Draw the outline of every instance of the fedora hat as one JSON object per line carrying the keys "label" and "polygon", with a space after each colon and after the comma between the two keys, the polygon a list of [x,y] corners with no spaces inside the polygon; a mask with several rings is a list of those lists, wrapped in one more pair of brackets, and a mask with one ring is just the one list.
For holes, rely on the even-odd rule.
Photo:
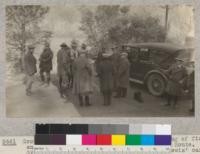
{"label": "fedora hat", "polygon": [[49,47],[51,45],[47,42],[45,42],[44,45],[45,47]]}
{"label": "fedora hat", "polygon": [[102,56],[106,58],[112,56],[113,52],[112,51],[108,51],[102,54]]}
{"label": "fedora hat", "polygon": [[79,50],[79,54],[81,55],[82,54],[86,54],[88,52],[85,50]]}
{"label": "fedora hat", "polygon": [[59,46],[64,47],[68,47],[66,43],[63,43]]}
{"label": "fedora hat", "polygon": [[81,46],[82,48],[86,48],[87,46],[84,42]]}
{"label": "fedora hat", "polygon": [[123,53],[122,51],[121,56],[128,56],[128,53],[124,52]]}
{"label": "fedora hat", "polygon": [[36,48],[32,45],[29,45],[28,48],[29,49],[33,49]]}

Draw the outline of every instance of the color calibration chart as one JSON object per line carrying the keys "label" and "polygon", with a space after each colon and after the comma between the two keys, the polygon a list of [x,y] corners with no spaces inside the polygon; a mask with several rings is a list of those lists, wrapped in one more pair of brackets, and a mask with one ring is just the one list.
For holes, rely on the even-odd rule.
{"label": "color calibration chart", "polygon": [[34,141],[34,154],[42,154],[46,152],[51,154],[52,153],[84,153],[107,153],[131,153],[135,152],[146,153],[162,153],[169,153],[172,141],[171,130],[171,125],[166,125],[142,124],[144,125],[136,124],[102,124],[41,124],[36,124],[36,131]]}

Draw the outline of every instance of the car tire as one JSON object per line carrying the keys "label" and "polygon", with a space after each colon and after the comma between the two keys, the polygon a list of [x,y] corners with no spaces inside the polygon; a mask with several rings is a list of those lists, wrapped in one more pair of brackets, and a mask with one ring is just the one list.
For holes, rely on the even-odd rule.
{"label": "car tire", "polygon": [[148,76],[146,84],[149,92],[153,95],[155,96],[159,96],[163,95],[164,91],[165,93],[166,84],[165,80],[161,75],[157,73],[152,73],[154,74],[151,74]]}

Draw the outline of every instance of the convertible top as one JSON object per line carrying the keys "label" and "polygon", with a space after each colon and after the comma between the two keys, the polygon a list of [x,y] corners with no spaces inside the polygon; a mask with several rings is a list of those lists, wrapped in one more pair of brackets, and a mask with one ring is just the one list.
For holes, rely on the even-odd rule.
{"label": "convertible top", "polygon": [[149,42],[145,43],[139,43],[127,44],[123,46],[137,47],[141,47],[139,48],[144,47],[144,48],[147,47],[145,48],[159,49],[170,52],[174,52],[180,50],[186,50],[187,48],[187,47],[179,45],[177,45],[169,43],[153,42]]}

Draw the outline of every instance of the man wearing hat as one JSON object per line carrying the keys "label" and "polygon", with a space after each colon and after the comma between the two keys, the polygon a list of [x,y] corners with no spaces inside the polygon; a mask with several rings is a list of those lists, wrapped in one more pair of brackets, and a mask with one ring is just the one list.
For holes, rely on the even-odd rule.
{"label": "man wearing hat", "polygon": [[67,93],[66,95],[65,89],[67,86],[68,78],[67,80],[68,74],[70,71],[70,51],[68,46],[66,45],[68,44],[63,43],[59,46],[61,46],[61,49],[58,51],[57,56],[57,72],[59,80],[59,90],[61,98],[62,98],[66,97]]}
{"label": "man wearing hat", "polygon": [[117,86],[118,90],[117,91],[117,96],[115,97],[126,97],[127,93],[127,89],[129,85],[129,72],[130,64],[128,58],[127,59],[128,54],[126,52],[122,52],[121,55],[121,57],[119,63],[119,67],[117,73]]}
{"label": "man wearing hat", "polygon": [[73,71],[72,71],[75,59],[78,58],[78,50],[77,49],[78,45],[76,41],[74,39],[71,43],[70,56],[70,68],[69,81],[69,85],[71,89],[73,85]]}
{"label": "man wearing hat", "polygon": [[97,73],[99,78],[100,84],[100,89],[103,95],[104,101],[104,105],[106,105],[106,106],[111,104],[112,99],[113,83],[114,73],[114,69],[111,57],[112,56],[112,52],[105,52],[103,53],[102,54],[102,59],[99,63]]}
{"label": "man wearing hat", "polygon": [[79,51],[79,56],[81,52],[82,53],[85,53],[87,58],[88,53],[87,49],[87,45],[83,43],[82,42],[81,49]]}
{"label": "man wearing hat", "polygon": [[25,56],[24,59],[24,65],[26,77],[26,95],[30,96],[31,94],[32,85],[34,81],[34,75],[37,71],[36,64],[36,59],[33,54],[34,50],[34,46],[30,45],[28,47],[28,51]]}
{"label": "man wearing hat", "polygon": [[101,50],[99,50],[96,61],[95,62],[96,70],[98,73],[99,65],[101,62],[103,58],[102,54],[105,53],[105,49],[106,51],[105,47],[102,47]]}
{"label": "man wearing hat", "polygon": [[53,53],[51,49],[50,50],[50,46],[49,43],[45,43],[45,47],[43,51],[40,56],[39,60],[40,62],[39,66],[40,70],[40,74],[41,80],[44,84],[45,80],[44,72],[45,74],[46,72],[46,81],[49,86],[50,80],[50,72],[52,69],[52,65]]}
{"label": "man wearing hat", "polygon": [[111,58],[112,58],[113,65],[114,69],[114,89],[113,89],[116,93],[118,89],[117,84],[117,77],[119,66],[120,57],[120,53],[117,47],[115,46],[114,46],[110,49],[112,49],[113,54]]}
{"label": "man wearing hat", "polygon": [[172,104],[173,107],[175,108],[177,104],[179,96],[182,94],[183,88],[183,84],[187,76],[187,72],[185,67],[183,65],[184,61],[180,59],[176,59],[176,63],[175,63],[166,71],[168,74],[168,80],[166,90],[167,103],[166,106],[170,106]]}
{"label": "man wearing hat", "polygon": [[90,100],[89,95],[93,92],[92,77],[92,68],[90,63],[87,57],[86,56],[87,52],[86,52],[85,48],[82,48],[79,53],[79,57],[74,61],[73,70],[74,77],[73,88],[73,93],[78,96],[79,100],[80,107],[81,105],[82,107],[85,103],[85,106],[90,106]]}
{"label": "man wearing hat", "polygon": [[73,61],[74,59],[78,58],[78,49],[77,51],[78,45],[77,43],[74,39],[71,43],[70,57]]}

